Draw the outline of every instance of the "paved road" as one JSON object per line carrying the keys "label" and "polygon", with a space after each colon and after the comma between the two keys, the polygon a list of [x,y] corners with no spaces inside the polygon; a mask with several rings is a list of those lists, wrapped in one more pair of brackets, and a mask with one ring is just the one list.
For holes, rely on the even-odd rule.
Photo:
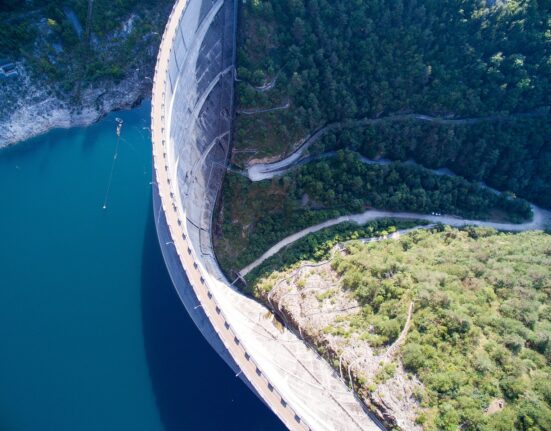
{"label": "paved road", "polygon": [[368,210],[359,214],[343,216],[329,220],[319,224],[309,227],[287,237],[273,246],[260,257],[240,271],[240,275],[244,276],[257,267],[264,261],[284,248],[311,233],[345,222],[352,222],[361,225],[365,224],[370,221],[382,218],[391,218],[415,220],[424,220],[434,223],[440,223],[458,227],[468,225],[493,227],[498,230],[516,232],[530,230],[542,230],[551,224],[551,212],[532,205],[534,217],[531,221],[522,224],[500,223],[485,221],[464,219],[452,216],[438,216],[405,212],[398,212],[374,210]]}
{"label": "paved road", "polygon": [[245,109],[241,109],[237,111],[238,114],[247,115],[252,115],[256,114],[272,112],[274,111],[283,110],[289,108],[290,104],[290,102],[286,102],[284,105],[271,108],[263,108]]}

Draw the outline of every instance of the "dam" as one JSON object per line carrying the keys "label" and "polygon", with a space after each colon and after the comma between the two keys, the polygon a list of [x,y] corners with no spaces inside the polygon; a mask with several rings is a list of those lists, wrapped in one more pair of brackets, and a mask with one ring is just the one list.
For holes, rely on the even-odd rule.
{"label": "dam", "polygon": [[294,333],[278,324],[268,309],[235,289],[219,268],[213,250],[211,238],[213,214],[227,166],[231,143],[234,94],[237,0],[176,0],[161,41],[154,78],[152,100],[153,181],[153,204],[158,236],[165,262],[178,295],[195,323],[209,343],[235,373],[282,421],[290,430],[379,430],[381,426],[340,376],[317,353]]}

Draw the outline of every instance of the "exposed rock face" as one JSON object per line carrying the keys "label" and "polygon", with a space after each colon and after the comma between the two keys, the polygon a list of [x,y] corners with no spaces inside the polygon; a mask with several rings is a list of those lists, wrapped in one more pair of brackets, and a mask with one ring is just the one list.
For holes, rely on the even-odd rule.
{"label": "exposed rock face", "polygon": [[0,147],[7,146],[44,133],[53,128],[65,128],[77,126],[85,126],[95,122],[111,111],[130,108],[136,105],[144,98],[150,96],[150,81],[140,77],[136,71],[129,77],[118,83],[106,82],[81,89],[80,100],[71,102],[63,99],[54,93],[54,89],[33,81],[22,65],[18,65],[19,76],[16,81],[0,88],[0,97],[7,102],[1,110],[0,115]]}
{"label": "exposed rock face", "polygon": [[[349,291],[342,289],[338,275],[332,270],[329,261],[321,264],[306,264],[289,274],[279,275],[271,291],[262,293],[262,300],[273,309],[308,342],[315,346],[349,384],[353,381],[360,397],[389,427],[398,427],[403,430],[419,431],[423,428],[416,424],[415,420],[421,408],[415,394],[423,387],[417,378],[406,372],[399,359],[388,352],[392,349],[375,349],[362,339],[350,324],[351,318],[361,313],[361,306]],[[385,366],[393,368],[392,375],[382,376]]]}
{"label": "exposed rock face", "polygon": [[116,9],[117,16],[112,17],[113,8],[108,5],[95,5],[90,16],[84,17],[80,15],[67,4],[57,11],[55,17],[49,15],[48,9],[38,5],[18,6],[9,15],[8,21],[19,22],[31,31],[31,38],[9,48],[3,46],[7,60],[16,65],[16,75],[0,80],[0,148],[43,133],[53,128],[64,128],[89,125],[112,111],[131,108],[150,96],[155,64],[162,30],[173,4],[173,0],[160,0],[154,3],[139,0]]}

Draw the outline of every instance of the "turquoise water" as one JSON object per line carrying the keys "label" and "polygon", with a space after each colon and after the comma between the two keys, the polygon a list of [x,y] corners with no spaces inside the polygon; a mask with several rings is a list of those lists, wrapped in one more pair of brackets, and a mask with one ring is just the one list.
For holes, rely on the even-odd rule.
{"label": "turquoise water", "polygon": [[[158,246],[151,211],[151,166],[148,103],[137,109],[109,116],[91,127],[56,131],[0,152],[0,431],[221,430],[280,430],[282,426],[268,409],[250,393],[208,346],[191,322],[171,286]],[[107,202],[107,209],[103,211],[116,144],[116,116],[125,119]]]}

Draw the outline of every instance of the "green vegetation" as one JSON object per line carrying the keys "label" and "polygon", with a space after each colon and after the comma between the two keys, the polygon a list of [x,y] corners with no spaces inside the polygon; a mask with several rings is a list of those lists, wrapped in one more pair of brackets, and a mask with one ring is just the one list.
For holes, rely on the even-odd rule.
{"label": "green vegetation", "polygon": [[[474,1],[470,0],[431,0],[420,2],[409,0],[255,0],[244,3],[241,12],[238,53],[238,108],[247,109],[289,106],[285,109],[252,115],[237,115],[234,162],[241,165],[251,159],[285,154],[309,134],[327,124],[349,119],[376,118],[407,112],[458,118],[492,116],[491,120],[475,124],[435,125],[417,121],[385,122],[353,133],[361,136],[357,150],[368,156],[381,156],[401,159],[409,156],[431,167],[450,167],[469,179],[482,180],[501,190],[506,190],[551,206],[551,124],[549,111],[540,109],[551,105],[551,3],[547,0]],[[345,138],[339,138],[338,148],[356,145]],[[274,82],[273,88],[261,88]]]}
{"label": "green vegetation", "polygon": [[[345,253],[336,255],[331,265],[340,277],[340,288],[349,290],[362,307],[360,314],[343,315],[329,332],[347,335],[349,340],[367,340],[371,346],[387,346],[395,340],[403,327],[410,302],[414,301],[413,323],[398,356],[408,371],[417,374],[425,388],[418,393],[421,409],[417,420],[427,430],[504,430],[543,431],[551,428],[551,236],[540,232],[508,234],[485,228],[468,228],[460,230],[443,226],[432,230],[419,230],[404,236],[398,241],[385,241],[367,244],[348,242]],[[393,376],[395,366],[388,364],[377,374],[375,384]],[[275,280],[269,276],[258,282],[257,293],[266,292]],[[486,411],[491,402],[504,399],[504,406],[491,412]],[[373,382],[363,382],[364,390],[374,389]]]}
{"label": "green vegetation", "polygon": [[507,195],[498,195],[460,177],[442,176],[436,175],[428,170],[414,165],[399,163],[387,165],[373,165],[362,163],[354,153],[341,151],[333,158],[324,161],[306,165],[295,173],[291,174],[295,184],[294,192],[296,199],[306,194],[314,201],[323,206],[345,207],[349,212],[358,212],[366,206],[394,210],[405,210],[423,213],[436,212],[459,215],[470,218],[488,218],[495,209],[504,211],[511,220],[518,221],[531,217],[531,210],[529,204],[521,199],[515,199]]}
{"label": "green vegetation", "polygon": [[266,260],[245,277],[249,288],[254,289],[258,280],[276,271],[285,271],[299,262],[306,260],[321,261],[330,257],[330,252],[337,244],[353,240],[371,238],[384,237],[397,231],[427,224],[424,220],[408,220],[382,219],[359,226],[354,223],[345,222],[319,231],[303,237]]}
{"label": "green vegetation", "polygon": [[264,181],[257,183],[252,183],[240,175],[228,173],[225,178],[222,203],[219,213],[218,226],[214,233],[214,246],[217,259],[222,269],[227,273],[240,270],[260,256],[273,245],[287,236],[305,228],[344,214],[344,208],[314,208],[308,205],[304,205],[289,196],[290,181],[284,179],[277,181]]}
{"label": "green vegetation", "polygon": [[[168,0],[157,0],[150,2],[139,0],[119,0],[115,2],[104,0],[56,0],[52,1],[34,0],[27,2],[8,0],[0,8],[0,56],[14,60],[23,60],[35,77],[55,83],[63,91],[78,96],[78,86],[107,79],[117,81],[139,68],[148,68],[142,74],[150,74],[155,57],[159,36],[154,34],[162,31],[172,2]],[[92,3],[91,18],[88,22],[88,7]],[[122,27],[127,22],[126,32]]]}
{"label": "green vegetation", "polygon": [[[551,122],[549,116],[524,118],[509,122],[491,121],[468,125],[447,125],[407,121],[382,123],[328,133],[310,149],[312,153],[317,153],[344,148],[358,152],[369,158],[382,157],[403,161],[414,159],[419,163],[430,168],[449,167],[456,173],[466,178],[485,182],[496,189],[513,191],[531,201],[546,207],[551,207],[551,155],[549,151],[551,139]],[[502,158],[503,154],[508,154],[506,163]],[[403,143],[406,136],[407,144]]]}
{"label": "green vegetation", "polygon": [[240,269],[258,257],[271,246],[287,236],[307,227],[344,214],[358,213],[368,208],[411,211],[422,213],[436,212],[483,219],[491,216],[519,221],[531,216],[531,209],[525,201],[506,196],[499,196],[475,184],[458,177],[438,176],[423,168],[398,162],[390,165],[367,165],[358,160],[357,155],[340,151],[336,157],[303,166],[278,179],[253,183],[237,174],[226,174],[218,223],[220,227],[214,237],[215,250],[221,266],[227,271]]}
{"label": "green vegetation", "polygon": [[[233,163],[243,166],[253,160],[281,158],[325,126],[332,126],[308,150],[311,156],[338,150],[337,156],[309,163],[276,180],[252,183],[236,175],[227,175],[214,247],[225,270],[242,268],[283,237],[328,218],[373,208],[518,221],[531,217],[530,205],[516,195],[551,208],[551,1],[545,0],[474,1],[470,0],[252,0],[241,5],[238,51],[237,117],[235,125]],[[536,431],[551,430],[551,236],[533,231],[515,235],[477,228],[456,229],[440,227],[429,231],[420,230],[394,241],[365,244],[353,242],[330,265],[361,306],[361,313],[341,315],[322,333],[350,340],[361,340],[382,351],[397,339],[405,323],[409,304],[414,301],[413,324],[398,355],[408,372],[417,374],[425,389],[417,394],[421,407],[417,421],[427,430],[511,430]],[[359,227],[344,225],[306,237],[265,262],[247,277],[251,291],[262,299],[274,282],[302,260],[326,258],[334,243],[360,235],[370,236],[387,226]],[[449,168],[463,177],[439,176],[411,164],[367,165],[352,152],[374,159],[385,158],[403,162],[412,159],[429,168]],[[396,373],[396,364],[383,364],[372,381],[362,381],[364,394]],[[421,118],[395,118],[408,112],[436,117],[436,122]],[[506,194],[498,195],[472,181],[482,181]],[[317,293],[320,301],[335,294],[333,290]]]}

